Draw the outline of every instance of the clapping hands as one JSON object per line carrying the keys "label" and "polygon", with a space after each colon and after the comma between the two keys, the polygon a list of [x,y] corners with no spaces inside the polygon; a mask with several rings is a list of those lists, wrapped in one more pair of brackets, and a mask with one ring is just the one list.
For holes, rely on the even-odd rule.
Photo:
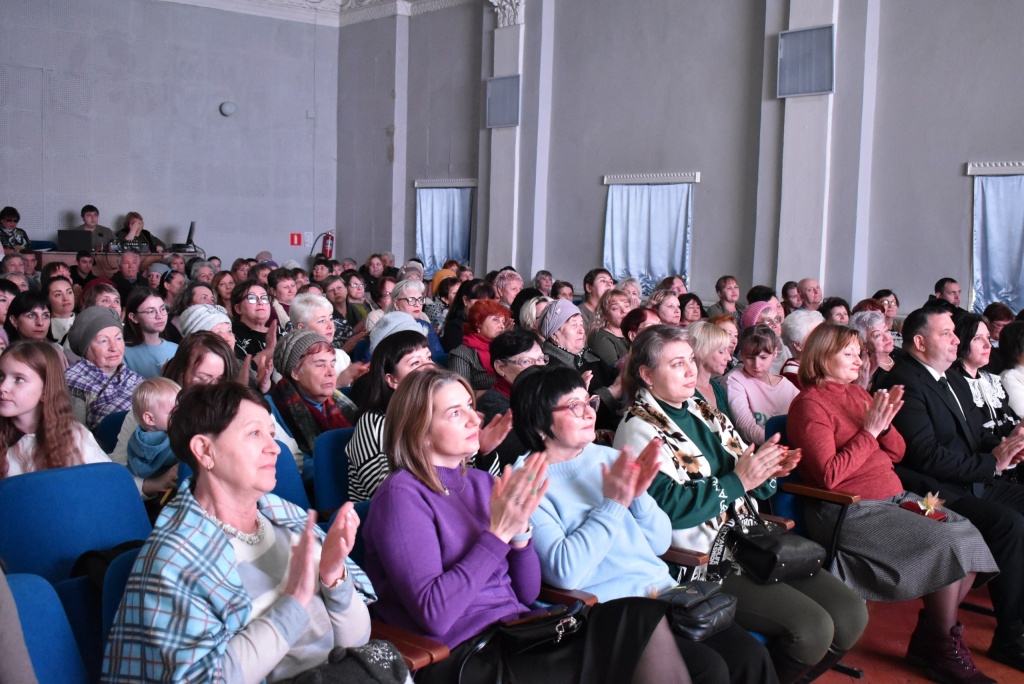
{"label": "clapping hands", "polygon": [[631,446],[625,446],[617,459],[610,467],[602,463],[603,493],[605,497],[614,501],[625,507],[629,506],[633,500],[647,491],[659,471],[659,453],[663,443],[661,439],[655,437],[641,452],[637,458],[633,459],[633,450]]}

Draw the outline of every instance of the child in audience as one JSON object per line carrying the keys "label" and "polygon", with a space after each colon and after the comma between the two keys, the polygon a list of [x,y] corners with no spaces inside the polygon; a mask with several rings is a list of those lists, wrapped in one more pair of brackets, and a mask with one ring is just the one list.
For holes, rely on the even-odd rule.
{"label": "child in audience", "polygon": [[178,461],[170,446],[167,430],[169,415],[174,406],[181,388],[175,381],[162,377],[154,377],[144,381],[137,386],[132,395],[132,412],[138,424],[129,441],[127,452],[127,466],[135,476],[145,479],[160,477],[173,468],[176,470]]}

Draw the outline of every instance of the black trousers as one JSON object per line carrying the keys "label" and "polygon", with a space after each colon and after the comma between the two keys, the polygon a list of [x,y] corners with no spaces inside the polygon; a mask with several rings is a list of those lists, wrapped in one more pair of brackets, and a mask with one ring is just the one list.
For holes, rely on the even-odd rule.
{"label": "black trousers", "polygon": [[989,547],[1000,569],[1000,573],[989,585],[994,609],[1000,626],[1018,632],[1024,628],[1021,621],[1024,616],[1024,514],[1024,486],[998,480],[985,487],[981,497],[967,494],[946,505],[950,509],[968,518],[981,533]]}

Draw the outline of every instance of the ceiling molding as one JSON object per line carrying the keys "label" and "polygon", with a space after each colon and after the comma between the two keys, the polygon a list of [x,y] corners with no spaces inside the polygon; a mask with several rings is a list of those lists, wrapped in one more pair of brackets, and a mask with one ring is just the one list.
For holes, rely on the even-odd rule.
{"label": "ceiling molding", "polygon": [[1020,161],[1013,162],[980,162],[968,163],[967,168],[967,175],[971,176],[984,175],[994,176],[1003,175],[1024,175],[1024,162]]}
{"label": "ceiling molding", "polygon": [[414,181],[414,187],[418,189],[423,188],[465,188],[470,187],[474,188],[478,186],[478,179],[474,178],[459,178],[455,179],[422,179]]}
{"label": "ceiling molding", "polygon": [[414,16],[451,7],[481,1],[477,0],[162,0],[162,1],[284,20],[334,27],[346,26],[368,21],[395,16]]}

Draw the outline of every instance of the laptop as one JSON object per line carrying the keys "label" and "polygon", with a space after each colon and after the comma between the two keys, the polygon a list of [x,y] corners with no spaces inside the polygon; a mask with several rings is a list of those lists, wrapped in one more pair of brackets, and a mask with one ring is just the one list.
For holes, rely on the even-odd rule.
{"label": "laptop", "polygon": [[67,229],[65,230],[58,230],[57,241],[57,251],[76,253],[80,251],[92,251],[93,247],[93,235],[91,231],[80,229]]}

